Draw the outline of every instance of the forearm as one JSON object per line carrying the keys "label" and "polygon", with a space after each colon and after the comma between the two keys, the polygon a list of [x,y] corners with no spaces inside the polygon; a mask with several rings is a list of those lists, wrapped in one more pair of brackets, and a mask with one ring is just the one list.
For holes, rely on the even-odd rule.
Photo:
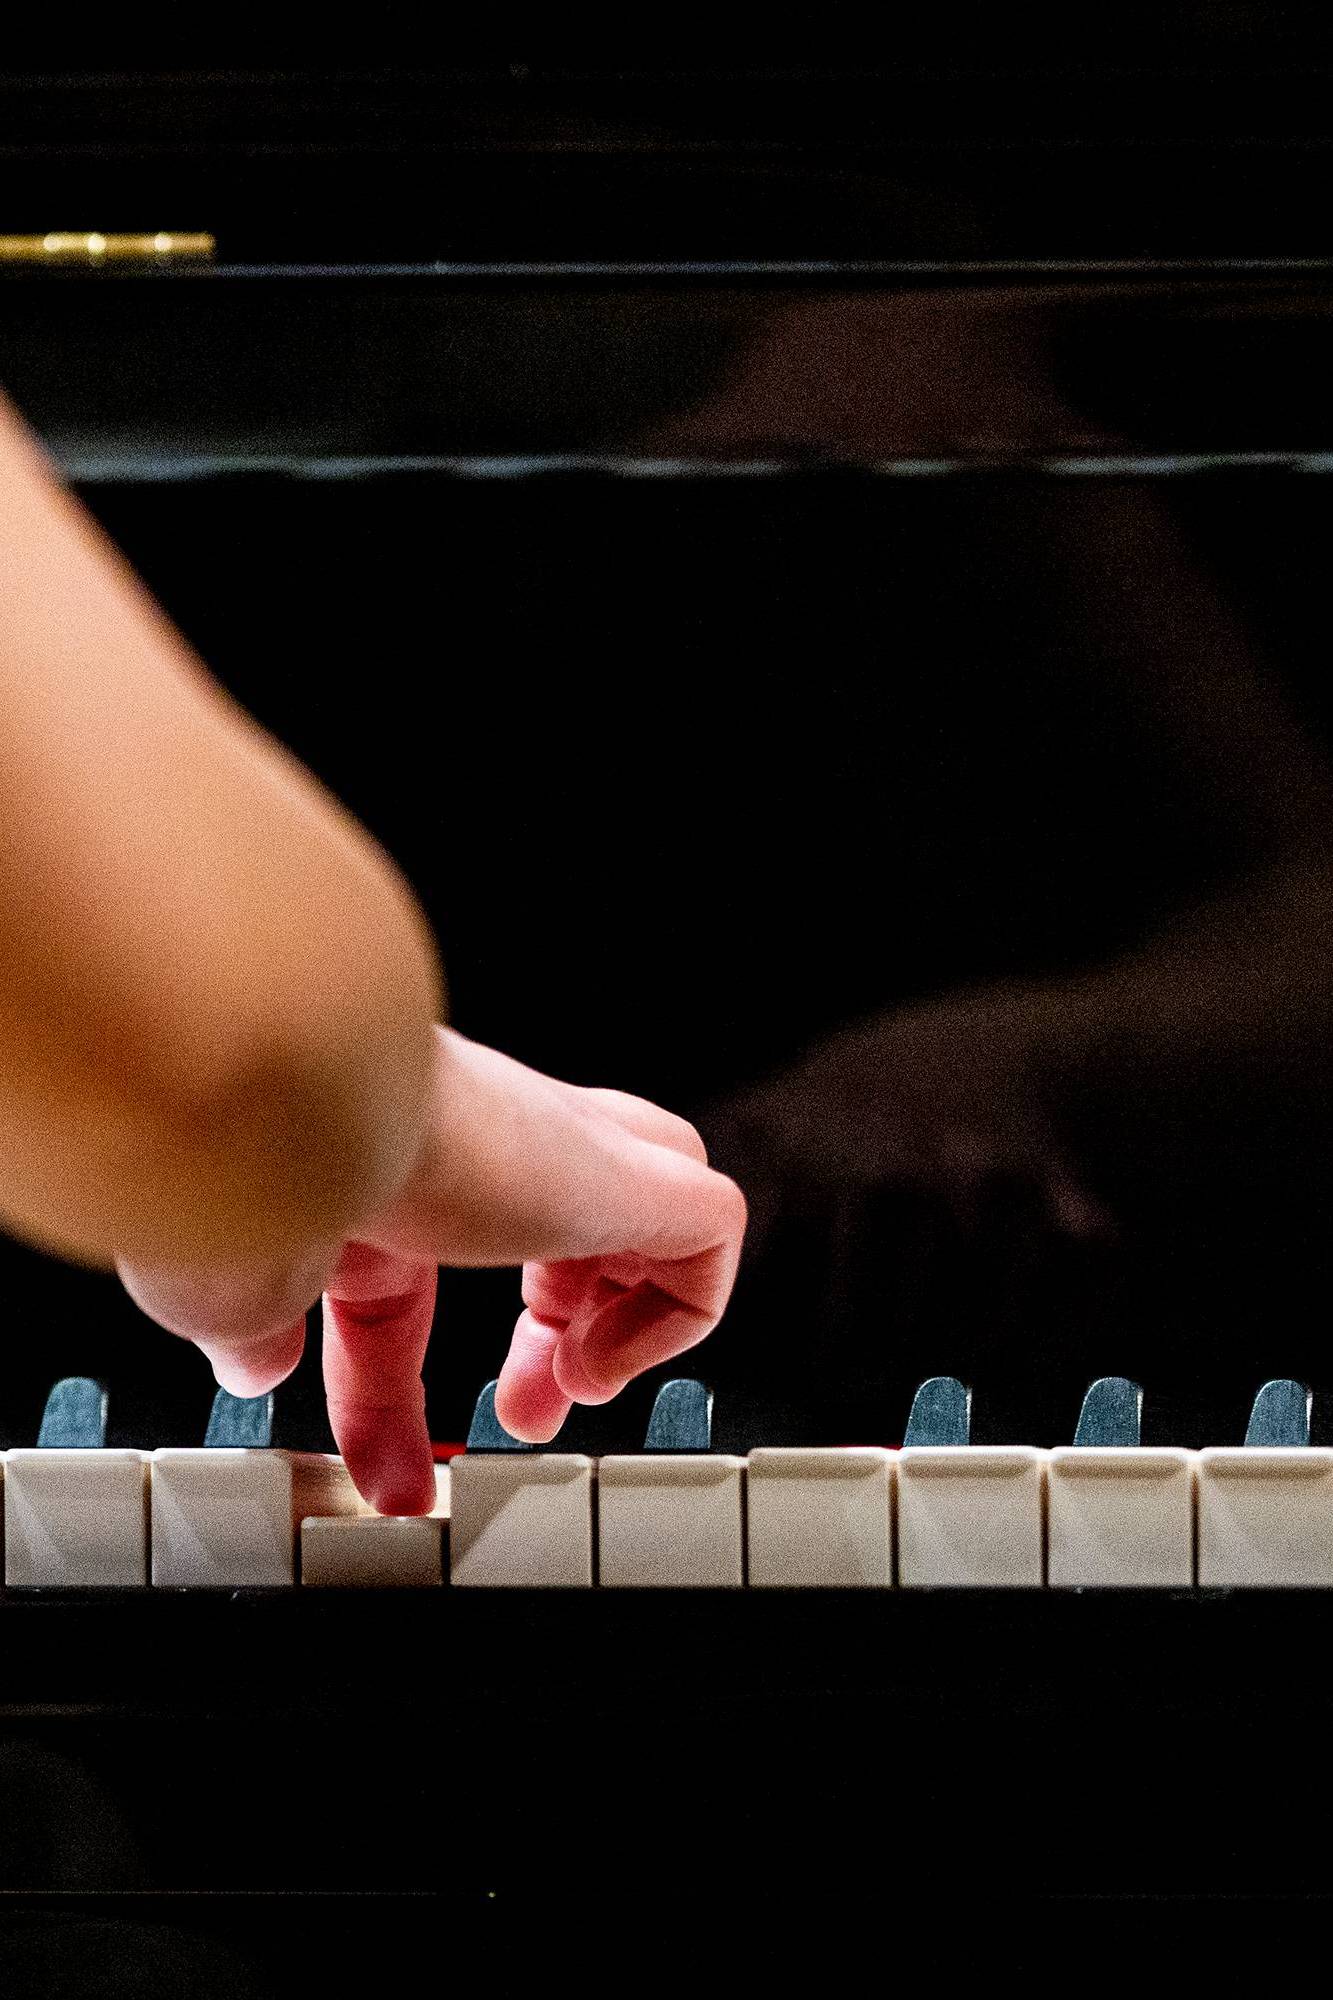
{"label": "forearm", "polygon": [[0,996],[0,1215],[20,1233],[78,1258],[299,1255],[313,1239],[335,1237],[400,1186],[418,1149],[441,989],[432,943],[407,886],[362,829],[216,686],[74,502],[55,485],[24,432],[0,407],[0,832],[4,847],[0,940],[6,972]]}

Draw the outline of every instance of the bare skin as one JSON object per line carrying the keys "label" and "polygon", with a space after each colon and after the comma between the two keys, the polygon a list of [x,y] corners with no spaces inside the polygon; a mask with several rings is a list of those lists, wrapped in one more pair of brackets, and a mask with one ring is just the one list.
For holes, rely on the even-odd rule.
{"label": "bare skin", "polygon": [[430,1335],[438,1266],[523,1265],[523,1306],[499,1381],[497,1413],[512,1434],[536,1442],[554,1438],[573,1403],[607,1403],[637,1374],[697,1344],[717,1324],[734,1281],[745,1220],[745,1203],[734,1183],[708,1169],[699,1135],[684,1121],[638,1098],[560,1083],[438,1027],[432,1099],[420,1155],[399,1194],[339,1243],[330,1241],[292,1262],[218,1267],[117,1263],[128,1290],[153,1319],[204,1348],[221,1383],[239,1395],[259,1395],[287,1377],[301,1356],[307,1307],[323,1293],[323,1368],[333,1434],[362,1492],[384,1513],[428,1511],[435,1490],[420,1370]]}
{"label": "bare skin", "polygon": [[77,1261],[117,1269],[146,1312],[203,1347],[225,1386],[256,1394],[284,1379],[300,1356],[304,1310],[324,1293],[325,1373],[333,1432],[363,1493],[384,1512],[424,1512],[432,1490],[421,1375],[439,1263],[524,1265],[524,1305],[501,1381],[500,1416],[515,1434],[538,1442],[554,1436],[573,1401],[605,1402],[636,1373],[703,1338],[721,1314],[734,1278],[746,1212],[737,1187],[709,1169],[692,1127],[643,1101],[547,1079],[442,1027],[443,977],[429,930],[404,880],[366,832],[217,686],[73,498],[62,490],[15,413],[0,404],[0,1165],[0,1221],[17,1235]]}

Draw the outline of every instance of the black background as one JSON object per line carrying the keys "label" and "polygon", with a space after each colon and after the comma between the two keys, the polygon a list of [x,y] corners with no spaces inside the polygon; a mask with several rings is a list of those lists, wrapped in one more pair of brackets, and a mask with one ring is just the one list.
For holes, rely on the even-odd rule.
{"label": "black background", "polygon": [[[1233,837],[1164,773],[1122,693],[1069,645],[1078,607],[1053,617],[1039,561],[1044,509],[1079,507],[1081,489],[993,475],[930,483],[843,474],[776,480],[640,481],[553,475],[509,482],[404,477],[305,484],[273,478],[92,489],[101,517],[223,680],[363,819],[409,874],[441,939],[458,1026],[558,1075],[640,1091],[701,1120],[734,1088],[775,1070],[839,1021],[973,981],[1095,962],[1228,873]],[[1084,1135],[1085,1164],[1122,1226],[1112,1247],[1060,1240],[1016,1189],[997,1189],[970,1231],[928,1196],[893,1190],[859,1208],[794,1201],[745,1271],[731,1315],[704,1352],[727,1442],[896,1438],[916,1379],[947,1370],[974,1382],[977,1436],[1059,1440],[1092,1372],[1132,1372],[1146,1383],[1148,1433],[1192,1443],[1239,1434],[1245,1403],[1264,1373],[1323,1375],[1324,1165],[1308,1107],[1293,1097],[1163,1180],[1132,1123]],[[26,1332],[4,1377],[4,1422],[14,1442],[30,1433],[53,1371],[88,1366],[113,1380],[112,1434],[140,1443],[186,1441],[202,1427],[208,1372],[193,1353],[144,1326],[113,1285],[6,1246],[11,1310]],[[1319,732],[1328,727],[1319,621],[1330,490],[1321,478],[1234,473],[1173,482],[1169,504]],[[475,1389],[501,1358],[514,1297],[513,1274],[446,1275],[429,1376],[434,1434],[460,1435]],[[571,1428],[585,1439],[634,1440],[647,1389]],[[298,1430],[315,1416],[310,1370],[278,1403]]]}

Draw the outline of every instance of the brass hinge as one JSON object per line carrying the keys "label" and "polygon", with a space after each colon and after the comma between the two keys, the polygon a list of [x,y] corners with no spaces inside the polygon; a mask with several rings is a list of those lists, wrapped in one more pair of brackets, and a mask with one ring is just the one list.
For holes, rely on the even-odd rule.
{"label": "brass hinge", "polygon": [[34,264],[72,263],[96,266],[111,262],[153,263],[170,260],[211,258],[215,249],[215,237],[205,232],[159,232],[152,234],[84,232],[49,232],[45,234],[0,234],[0,263]]}

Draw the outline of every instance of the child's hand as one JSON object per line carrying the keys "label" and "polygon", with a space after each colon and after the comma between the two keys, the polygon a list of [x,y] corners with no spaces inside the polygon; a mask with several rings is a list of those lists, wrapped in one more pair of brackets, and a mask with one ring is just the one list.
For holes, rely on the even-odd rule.
{"label": "child's hand", "polygon": [[128,1290],[149,1316],[204,1348],[221,1383],[238,1395],[260,1395],[287,1377],[301,1356],[307,1307],[323,1291],[324,1371],[332,1432],[360,1490],[382,1513],[426,1512],[434,1491],[421,1370],[432,1324],[438,1265],[523,1265],[523,1305],[500,1378],[496,1410],[508,1430],[532,1442],[553,1439],[573,1403],[609,1402],[635,1375],[697,1344],[720,1319],[734,1280],[745,1222],[745,1203],[736,1184],[707,1168],[702,1142],[688,1123],[638,1098],[561,1084],[440,1028],[431,1115],[418,1164],[398,1197],[343,1244],[314,1246],[298,1266],[280,1270],[117,1267]]}

